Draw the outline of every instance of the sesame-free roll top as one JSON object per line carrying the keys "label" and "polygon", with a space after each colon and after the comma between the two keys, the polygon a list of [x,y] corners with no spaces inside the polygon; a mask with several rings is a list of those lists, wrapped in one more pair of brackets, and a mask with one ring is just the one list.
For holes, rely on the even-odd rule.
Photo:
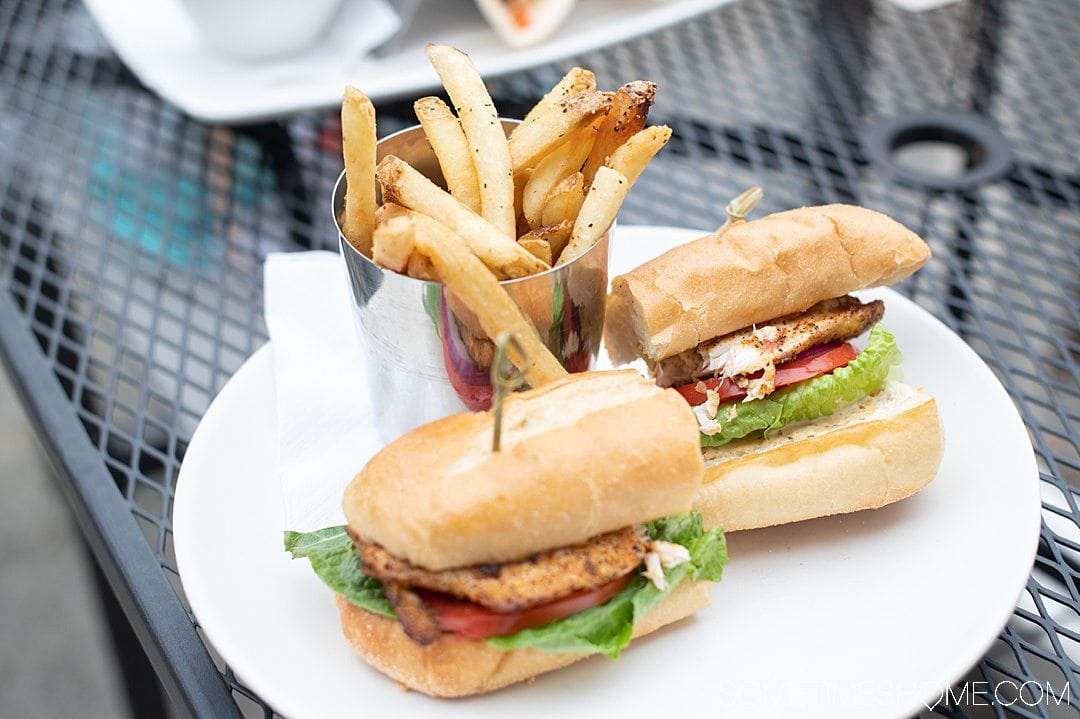
{"label": "sesame-free roll top", "polygon": [[453,415],[413,430],[379,452],[347,487],[343,506],[350,530],[414,564],[432,570],[518,560],[546,550],[580,543],[599,534],[688,510],[702,482],[703,470],[697,422],[688,404],[674,390],[661,390],[635,371],[578,373],[536,389],[512,395],[505,399],[500,452],[492,452],[493,413],[488,412]]}
{"label": "sesame-free roll top", "polygon": [[872,210],[848,205],[829,205],[784,211],[681,245],[613,280],[608,304],[605,339],[612,360],[619,363],[641,357],[651,364],[728,333],[782,316],[805,311],[821,300],[842,296],[860,289],[893,284],[909,276],[931,256],[927,244],[916,234],[891,218]]}

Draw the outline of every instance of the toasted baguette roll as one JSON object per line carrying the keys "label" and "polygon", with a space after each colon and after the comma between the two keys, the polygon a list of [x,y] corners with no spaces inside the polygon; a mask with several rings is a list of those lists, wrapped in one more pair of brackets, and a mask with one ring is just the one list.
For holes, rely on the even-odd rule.
{"label": "toasted baguette roll", "polygon": [[696,419],[687,403],[674,390],[661,390],[633,370],[577,374],[507,398],[504,405],[501,452],[491,452],[493,422],[491,413],[458,414],[425,425],[396,440],[376,455],[347,488],[343,508],[351,529],[416,565],[432,570],[521,559],[547,549],[579,543],[595,535],[686,510],[700,487],[703,470]]}
{"label": "toasted baguette roll", "polygon": [[[425,647],[406,637],[399,622],[364,611],[338,596],[343,632],[356,651],[372,666],[411,689],[439,697],[461,697],[489,692],[567,665],[590,656],[585,654],[553,653],[524,649],[506,651],[495,648],[482,641],[466,640],[447,634]],[[658,606],[635,625],[633,635],[637,638],[690,615],[711,603],[711,583],[685,580]]]}
{"label": "toasted baguette roll", "polygon": [[618,364],[641,356],[651,363],[691,348],[704,341],[764,321],[805,310],[820,300],[844,295],[858,289],[892,284],[910,275],[931,256],[926,243],[903,225],[877,212],[844,204],[789,210],[731,228],[720,236],[708,236],[675,248],[628,273],[614,278],[608,303],[605,339],[611,359]]}
{"label": "toasted baguette roll", "polygon": [[922,391],[898,382],[888,382],[879,392],[865,400],[812,423],[785,427],[767,439],[748,439],[705,450],[706,480],[694,503],[702,513],[706,526],[722,525],[725,531],[771,526],[823,516],[880,507],[915,494],[935,477],[943,452],[940,421],[935,401]]}

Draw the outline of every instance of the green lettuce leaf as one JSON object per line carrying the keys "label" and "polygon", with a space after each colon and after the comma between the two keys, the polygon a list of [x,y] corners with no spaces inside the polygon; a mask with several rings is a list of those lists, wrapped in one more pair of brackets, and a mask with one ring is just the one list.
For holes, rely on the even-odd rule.
{"label": "green lettuce leaf", "polygon": [[[670,588],[662,592],[641,575],[635,576],[621,592],[605,603],[541,627],[487,640],[491,645],[504,650],[528,648],[551,652],[600,653],[614,659],[631,640],[634,624],[654,608],[685,579],[719,581],[728,558],[724,535],[720,527],[705,531],[700,513],[695,511],[659,519],[644,525],[649,538],[681,544],[690,550],[691,561],[664,571]],[[363,609],[391,618],[396,616],[379,582],[361,572],[358,552],[342,525],[309,533],[285,532],[285,548],[296,558],[308,558],[317,575],[332,589]]]}
{"label": "green lettuce leaf", "polygon": [[654,608],[687,577],[697,580],[719,581],[727,556],[726,544],[722,529],[703,530],[701,514],[695,511],[663,518],[646,524],[646,532],[650,538],[682,544],[690,550],[692,560],[664,571],[669,587],[662,592],[640,574],[617,595],[605,603],[539,628],[529,629],[510,635],[488,639],[488,643],[503,650],[526,648],[555,652],[580,653],[599,653],[615,659],[631,639],[634,624]]}
{"label": "green lettuce leaf", "polygon": [[286,531],[284,537],[285,548],[295,558],[308,558],[314,571],[324,583],[358,607],[387,618],[396,618],[395,613],[379,581],[361,573],[359,553],[343,525],[306,533]]}
{"label": "green lettuce leaf", "polygon": [[841,407],[860,400],[876,392],[886,380],[891,369],[900,363],[902,357],[893,337],[880,323],[871,328],[868,345],[854,360],[830,373],[776,391],[762,399],[720,405],[716,416],[721,419],[720,429],[714,434],[701,433],[701,447],[719,446],[761,431],[766,438],[773,432],[791,423],[810,420],[831,414]]}

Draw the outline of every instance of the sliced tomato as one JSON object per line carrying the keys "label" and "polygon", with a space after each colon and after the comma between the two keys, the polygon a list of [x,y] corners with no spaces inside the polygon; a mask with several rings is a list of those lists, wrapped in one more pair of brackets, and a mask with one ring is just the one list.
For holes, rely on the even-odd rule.
{"label": "sliced tomato", "polygon": [[[775,384],[776,389],[831,372],[837,368],[845,365],[855,358],[858,353],[850,343],[829,343],[805,351],[789,361],[778,365],[776,369]],[[722,380],[713,379],[689,383],[675,388],[693,406],[700,405],[707,401],[706,390],[717,390],[721,404],[744,399],[747,393],[727,377]],[[762,371],[749,375],[750,379],[760,378]]]}
{"label": "sliced tomato", "polygon": [[526,629],[542,626],[606,602],[620,592],[632,580],[632,572],[595,589],[580,591],[552,602],[517,612],[507,613],[497,612],[477,604],[445,595],[422,590],[418,591],[428,606],[436,615],[441,628],[465,638],[480,639],[511,634]]}

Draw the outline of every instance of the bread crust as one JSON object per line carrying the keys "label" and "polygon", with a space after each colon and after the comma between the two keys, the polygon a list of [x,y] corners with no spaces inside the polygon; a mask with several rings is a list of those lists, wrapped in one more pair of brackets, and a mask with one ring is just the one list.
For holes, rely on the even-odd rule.
{"label": "bread crust", "polygon": [[790,210],[731,228],[721,236],[712,235],[681,245],[623,275],[614,278],[608,304],[605,341],[613,362],[620,364],[641,356],[651,363],[692,348],[705,341],[780,316],[804,311],[820,300],[841,296],[859,289],[896,283],[918,269],[931,255],[926,243],[903,225],[876,211],[848,205],[828,205]]}
{"label": "bread crust", "polygon": [[[568,665],[590,655],[546,652],[528,649],[499,650],[482,641],[461,639],[447,633],[431,644],[423,646],[409,639],[404,633],[399,622],[360,609],[339,595],[337,599],[344,634],[355,650],[373,667],[408,688],[436,697],[461,697],[486,693]],[[637,638],[685,617],[711,604],[711,583],[686,581],[675,589],[667,599],[635,625],[633,637]]]}
{"label": "bread crust", "polygon": [[694,502],[707,527],[722,526],[726,532],[770,526],[812,518],[881,507],[917,493],[935,477],[943,454],[942,428],[934,399],[899,383],[854,409],[843,425],[823,432],[812,425],[796,428],[767,442],[759,439],[758,445],[707,450],[706,481]]}
{"label": "bread crust", "polygon": [[423,426],[396,440],[374,457],[346,489],[343,511],[354,532],[422,568],[437,570],[483,563],[514,561],[551,548],[577,544],[599,534],[689,509],[703,478],[696,419],[687,403],[674,390],[661,390],[633,370],[578,374],[508,398],[505,403],[501,452],[491,453],[492,419],[489,413],[458,414]]}

